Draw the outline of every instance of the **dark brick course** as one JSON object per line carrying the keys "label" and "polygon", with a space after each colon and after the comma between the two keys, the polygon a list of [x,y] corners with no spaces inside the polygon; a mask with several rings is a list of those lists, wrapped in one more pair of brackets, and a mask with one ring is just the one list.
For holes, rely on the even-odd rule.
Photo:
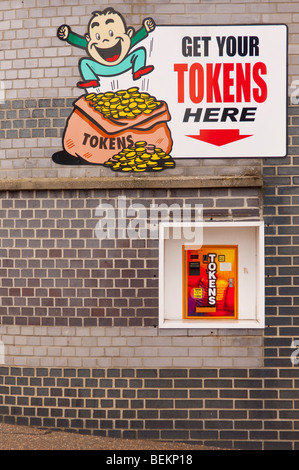
{"label": "dark brick course", "polygon": [[[267,393],[273,394],[273,388],[291,387],[290,378],[278,382],[266,377],[258,380],[250,379],[250,376],[261,375],[261,370],[229,370],[230,380],[224,384],[221,378],[224,371],[220,369],[206,369],[204,374],[214,376],[213,380],[208,379],[192,381],[196,369],[176,369],[171,371],[173,378],[162,379],[170,374],[169,369],[154,369],[146,371],[138,369],[84,369],[0,367],[0,383],[8,385],[1,385],[0,412],[0,422],[77,431],[97,435],[153,439],[178,440],[237,449],[271,449],[276,441],[284,449],[292,449],[298,442],[298,421],[297,401],[290,396],[290,400],[275,400],[275,396],[268,400]],[[234,391],[250,395],[250,399],[227,400],[222,394],[224,386],[228,386]],[[176,376],[183,372],[187,376],[180,393],[184,392],[184,401],[174,393],[171,399],[166,399],[165,394],[178,391]],[[128,388],[135,385],[138,398],[119,399],[123,392],[129,392]],[[297,369],[281,369],[281,375],[298,376]],[[206,398],[201,400],[192,400],[192,393],[206,392]],[[145,392],[150,385],[150,393],[155,395],[155,400],[149,399]],[[24,383],[18,387],[13,386],[18,379],[26,379]],[[219,392],[219,399],[209,399],[208,395]],[[40,380],[52,377],[41,389]],[[258,401],[254,396],[258,391],[263,394]],[[96,392],[102,398],[89,398]],[[68,396],[71,391],[72,399],[62,398]],[[129,384],[125,378],[132,377]],[[30,381],[33,387],[25,386]],[[148,379],[153,375],[156,379]]]}

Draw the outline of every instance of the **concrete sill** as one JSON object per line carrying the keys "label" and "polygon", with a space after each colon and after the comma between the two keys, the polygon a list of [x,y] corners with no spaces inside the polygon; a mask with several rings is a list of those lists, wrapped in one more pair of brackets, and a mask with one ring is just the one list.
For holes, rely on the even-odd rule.
{"label": "concrete sill", "polygon": [[208,188],[231,187],[261,187],[263,183],[262,177],[257,175],[250,176],[217,176],[191,177],[175,176],[171,177],[167,176],[163,177],[108,177],[86,178],[36,178],[14,179],[7,179],[0,181],[0,190],[51,190],[55,189],[59,190],[64,189],[125,189],[166,188]]}

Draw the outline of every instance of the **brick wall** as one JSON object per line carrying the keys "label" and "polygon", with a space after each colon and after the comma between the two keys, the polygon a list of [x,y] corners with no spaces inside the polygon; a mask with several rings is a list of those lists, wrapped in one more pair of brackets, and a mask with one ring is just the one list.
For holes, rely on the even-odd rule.
{"label": "brick wall", "polygon": [[[67,166],[55,164],[51,159],[54,152],[62,150],[62,138],[67,119],[73,110],[72,105],[74,98],[41,98],[39,99],[21,99],[5,100],[0,106],[0,137],[1,141],[0,152],[0,177],[5,180],[46,178],[50,179],[67,178],[93,178],[100,177],[123,178],[124,174],[112,172],[110,168],[99,166]],[[261,173],[261,161],[257,159],[228,159],[203,159],[199,161],[192,159],[176,159],[176,168],[162,171],[165,177],[194,176],[198,177],[257,176]],[[148,173],[149,178],[156,177],[152,173]]]}
{"label": "brick wall", "polygon": [[37,327],[7,326],[1,325],[0,330],[0,336],[5,348],[5,364],[14,366],[49,367],[109,367],[150,368],[154,367],[185,368],[186,364],[190,367],[230,367],[234,368],[247,367],[263,367],[263,334],[258,330],[244,330],[239,331],[220,329],[189,329],[177,330],[173,329],[161,330],[155,327],[140,328],[136,327],[73,327],[69,328],[55,327]]}
{"label": "brick wall", "polygon": [[266,228],[266,310],[268,327],[265,332],[266,336],[266,366],[279,367],[289,364],[290,350],[290,344],[298,337],[298,297],[299,293],[298,286],[298,244],[299,202],[298,177],[299,171],[298,162],[298,118],[299,110],[298,106],[289,106],[289,145],[288,156],[283,159],[264,159],[264,192],[263,209]]}
{"label": "brick wall", "polygon": [[[52,152],[61,148],[61,134],[73,100],[78,94],[75,84],[79,76],[77,67],[80,51],[63,44],[56,38],[56,28],[63,23],[70,23],[78,33],[84,34],[91,12],[99,6],[92,0],[5,0],[0,3],[0,32],[2,42],[0,76],[5,85],[5,102],[0,105],[0,132],[1,144],[0,173],[2,190],[11,179],[10,190],[0,192],[0,339],[5,345],[5,363],[0,370],[0,420],[7,422],[65,429],[119,437],[185,440],[238,449],[298,449],[298,364],[291,362],[292,344],[299,337],[298,320],[298,162],[298,106],[289,106],[289,153],[285,159],[244,160],[240,159],[208,160],[178,162],[175,169],[164,173],[165,179],[156,190],[152,179],[149,189],[123,189],[122,179],[115,175],[114,189],[95,189],[87,185],[88,178],[111,176],[105,168],[58,168],[51,160]],[[204,218],[220,220],[241,220],[264,219],[266,226],[266,327],[264,331],[196,330],[160,332],[156,327],[158,316],[158,240],[98,240],[95,236],[95,210],[100,201],[115,204],[118,195],[125,195],[129,202],[157,203],[204,204]],[[289,83],[299,75],[297,55],[299,12],[297,2],[235,2],[225,1],[211,3],[145,2],[113,3],[109,5],[124,13],[129,24],[138,27],[145,16],[153,16],[159,24],[195,24],[286,23],[289,28]],[[34,189],[37,179],[44,178],[55,180],[60,177],[71,178],[75,184],[79,178],[86,179],[86,186],[81,189]],[[182,189],[175,178],[198,177],[195,187]],[[257,181],[262,169],[264,176],[263,199]],[[30,184],[25,191],[17,182],[25,178]],[[248,177],[248,185],[239,184],[240,177]]]}
{"label": "brick wall", "polygon": [[80,368],[66,368],[0,367],[1,414],[7,423],[63,429],[111,437],[124,438],[160,439],[168,441],[178,440],[226,448],[260,450],[298,450],[298,411],[291,390],[298,380],[292,369],[281,369],[279,376],[277,368],[261,369],[172,368],[132,369],[122,368],[104,369]]}
{"label": "brick wall", "polygon": [[[147,218],[144,225],[150,222],[150,206],[163,204],[166,200],[168,206],[175,204],[182,208],[187,205],[203,204],[204,218],[228,219],[260,219],[260,188],[223,188],[213,189],[203,189],[104,190],[20,191],[0,193],[1,237],[1,304],[0,315],[3,325],[82,326],[157,326],[158,316],[158,239],[147,239],[111,238],[97,239],[95,231],[99,218],[95,215],[96,208],[102,204],[108,203],[117,210],[108,215],[108,222],[114,223],[114,215],[125,216],[118,205],[118,197],[125,196],[127,208],[135,203],[143,204],[147,211]],[[130,220],[128,215],[125,224],[127,228]]]}
{"label": "brick wall", "polygon": [[[80,79],[78,61],[82,55],[82,50],[64,43],[57,38],[57,28],[62,24],[67,23],[79,34],[84,35],[91,13],[99,7],[98,2],[91,0],[84,1],[70,0],[66,3],[62,0],[3,0],[0,5],[0,35],[2,47],[0,54],[0,80],[5,88],[5,102],[0,105],[0,177],[5,179],[26,178],[53,178],[64,177],[79,178],[112,176],[106,168],[90,167],[62,167],[54,164],[51,159],[53,153],[62,148],[61,135],[65,120],[71,110],[71,102],[82,93],[75,85]],[[125,16],[128,24],[138,29],[145,17],[152,16],[158,24],[230,24],[287,23],[289,28],[289,75],[290,83],[298,77],[299,73],[296,52],[298,42],[299,20],[299,13],[296,2],[237,2],[225,0],[220,2],[182,2],[172,1],[162,4],[158,2],[112,2],[101,4],[100,8],[113,7]],[[250,167],[253,172],[260,171],[260,161],[223,160],[211,162],[204,159],[200,162],[190,160],[182,162],[178,161],[175,169],[162,172],[173,176],[192,175],[204,176],[248,173]]]}
{"label": "brick wall", "polygon": [[290,79],[295,80],[299,73],[296,52],[298,44],[299,10],[296,2],[282,2],[278,1],[264,2],[260,1],[246,2],[237,2],[228,0],[211,2],[180,2],[171,0],[165,3],[154,1],[145,3],[141,1],[111,2],[99,5],[96,0],[70,0],[66,2],[62,0],[3,0],[1,4],[0,13],[2,41],[0,80],[4,80],[8,99],[68,97],[78,96],[79,91],[75,86],[80,76],[78,70],[78,61],[82,54],[80,49],[62,43],[56,36],[57,28],[62,24],[70,24],[78,34],[84,35],[92,12],[100,8],[113,7],[125,16],[128,24],[136,28],[140,27],[145,17],[152,16],[158,24],[239,24],[280,23],[288,24],[290,36]]}

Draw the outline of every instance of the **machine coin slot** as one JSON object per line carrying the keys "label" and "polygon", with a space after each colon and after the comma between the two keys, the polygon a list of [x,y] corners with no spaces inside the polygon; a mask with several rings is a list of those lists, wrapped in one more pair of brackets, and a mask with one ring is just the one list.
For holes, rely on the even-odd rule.
{"label": "machine coin slot", "polygon": [[189,276],[199,276],[200,274],[200,263],[199,261],[195,262],[196,261],[190,261],[189,264]]}

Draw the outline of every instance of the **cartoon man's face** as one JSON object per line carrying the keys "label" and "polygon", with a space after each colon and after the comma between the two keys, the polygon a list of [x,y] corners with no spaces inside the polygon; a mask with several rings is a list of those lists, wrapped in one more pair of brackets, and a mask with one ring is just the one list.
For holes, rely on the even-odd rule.
{"label": "cartoon man's face", "polygon": [[125,29],[125,25],[120,15],[116,13],[108,13],[110,14],[94,16],[89,26],[89,33],[85,36],[88,42],[88,46],[87,47],[89,55],[97,62],[106,65],[115,65],[121,62],[126,56],[130,49],[133,32],[132,28]]}

